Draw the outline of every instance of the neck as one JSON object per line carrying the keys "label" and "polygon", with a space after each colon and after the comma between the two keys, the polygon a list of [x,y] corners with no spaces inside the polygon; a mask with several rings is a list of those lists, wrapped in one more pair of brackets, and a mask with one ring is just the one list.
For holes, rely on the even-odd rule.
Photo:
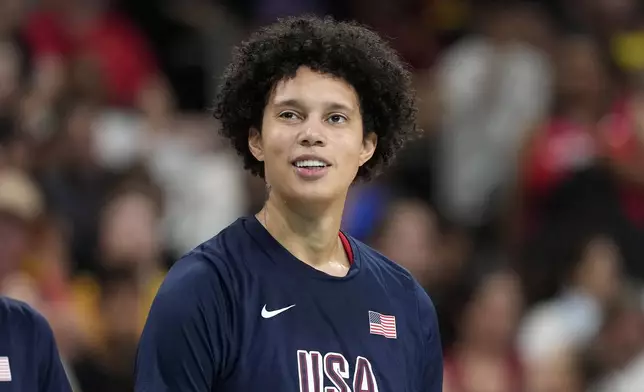
{"label": "neck", "polygon": [[343,203],[335,203],[323,209],[308,208],[304,206],[300,208],[293,208],[293,203],[286,203],[272,192],[262,210],[255,216],[263,224],[269,233],[293,255],[304,262],[314,267],[318,267],[331,261],[336,261],[339,257],[344,261],[345,254],[338,235],[340,229],[343,209]]}

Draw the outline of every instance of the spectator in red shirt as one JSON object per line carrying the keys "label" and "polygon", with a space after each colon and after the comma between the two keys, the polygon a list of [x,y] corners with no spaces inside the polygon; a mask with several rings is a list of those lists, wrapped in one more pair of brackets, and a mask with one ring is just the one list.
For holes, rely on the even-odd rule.
{"label": "spectator in red shirt", "polygon": [[109,104],[129,106],[135,103],[138,93],[145,84],[157,71],[156,61],[146,40],[134,25],[122,14],[109,10],[105,1],[63,0],[55,0],[49,2],[27,18],[23,33],[36,63],[52,56],[74,61],[80,59],[93,62],[97,67],[102,77],[102,83],[106,90],[107,97]]}

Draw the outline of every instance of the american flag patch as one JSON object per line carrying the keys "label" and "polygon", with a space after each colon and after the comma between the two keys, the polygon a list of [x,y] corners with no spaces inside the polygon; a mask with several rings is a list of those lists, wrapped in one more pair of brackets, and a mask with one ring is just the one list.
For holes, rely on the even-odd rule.
{"label": "american flag patch", "polygon": [[8,357],[0,357],[0,382],[8,382],[12,380],[10,366]]}
{"label": "american flag patch", "polygon": [[392,339],[396,339],[397,337],[395,316],[381,314],[373,311],[369,311],[369,322],[370,334],[380,335]]}

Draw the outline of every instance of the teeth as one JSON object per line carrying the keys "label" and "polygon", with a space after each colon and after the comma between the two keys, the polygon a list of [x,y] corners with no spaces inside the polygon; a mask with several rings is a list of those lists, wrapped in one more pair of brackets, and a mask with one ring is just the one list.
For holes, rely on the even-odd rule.
{"label": "teeth", "polygon": [[323,162],[318,160],[306,160],[302,161],[298,161],[294,164],[298,167],[324,167],[328,166]]}

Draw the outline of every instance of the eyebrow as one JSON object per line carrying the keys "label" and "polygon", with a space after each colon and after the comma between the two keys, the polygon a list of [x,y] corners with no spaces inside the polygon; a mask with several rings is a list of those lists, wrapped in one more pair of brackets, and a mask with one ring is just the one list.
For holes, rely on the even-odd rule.
{"label": "eyebrow", "polygon": [[[303,110],[308,107],[302,101],[295,99],[286,99],[284,100],[276,101],[272,104],[277,107],[294,107]],[[327,111],[337,111],[350,112],[348,113],[355,111],[351,107],[341,103],[335,102],[323,102],[323,105]]]}

